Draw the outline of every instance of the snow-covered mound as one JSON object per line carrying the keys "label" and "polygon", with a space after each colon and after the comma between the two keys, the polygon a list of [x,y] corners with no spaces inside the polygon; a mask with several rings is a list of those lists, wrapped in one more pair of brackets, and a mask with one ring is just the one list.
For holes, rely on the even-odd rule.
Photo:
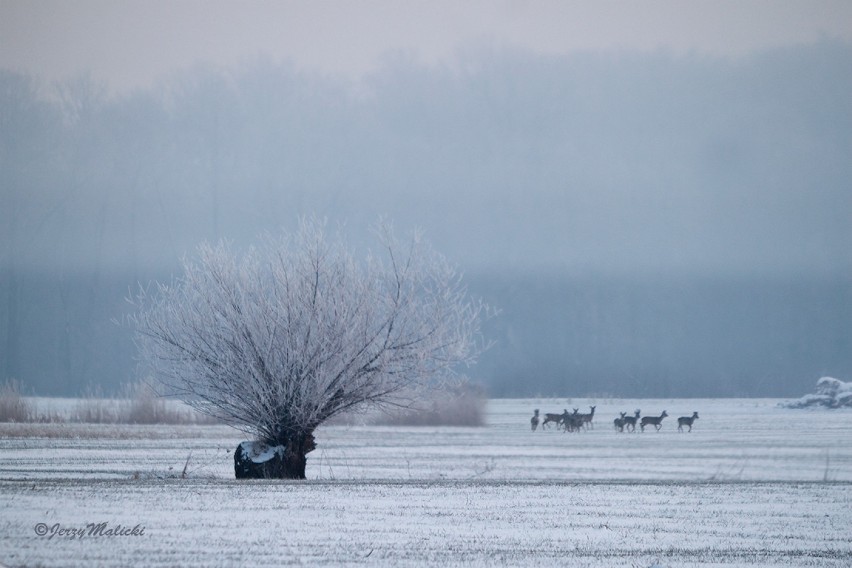
{"label": "snow-covered mound", "polygon": [[815,393],[806,395],[797,400],[791,401],[781,405],[788,408],[803,408],[815,406],[819,406],[827,408],[838,408],[847,407],[852,408],[852,383],[848,382],[844,382],[834,378],[828,377],[823,377],[817,381]]}

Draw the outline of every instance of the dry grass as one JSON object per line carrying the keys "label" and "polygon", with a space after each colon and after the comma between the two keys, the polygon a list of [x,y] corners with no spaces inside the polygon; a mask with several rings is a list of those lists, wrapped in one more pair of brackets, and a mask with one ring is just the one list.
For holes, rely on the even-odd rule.
{"label": "dry grass", "polygon": [[75,415],[70,417],[70,421],[91,424],[114,424],[120,422],[115,402],[105,398],[99,387],[88,387],[84,393],[83,399],[77,403]]}
{"label": "dry grass", "polygon": [[99,388],[88,388],[73,409],[58,412],[54,410],[43,412],[37,408],[36,402],[21,395],[21,388],[19,383],[12,381],[0,385],[0,422],[66,424],[102,424],[155,425],[159,424],[174,425],[203,425],[218,424],[219,422],[175,401],[162,398],[148,385],[142,382],[127,385],[119,398],[106,398]]}
{"label": "dry grass", "polygon": [[214,426],[198,424],[167,425],[107,424],[92,424],[68,422],[32,422],[28,423],[0,423],[0,439],[28,438],[76,440],[157,440],[213,438],[234,436],[233,431],[228,426]]}
{"label": "dry grass", "polygon": [[[159,396],[150,386],[142,382],[126,385],[120,398],[106,398],[98,388],[88,388],[71,412],[39,412],[35,405],[20,394],[20,383],[7,381],[0,389],[0,422],[17,423],[18,428],[0,428],[0,436],[18,437],[30,434],[63,437],[78,435],[84,437],[112,436],[99,429],[91,432],[84,428],[62,428],[68,425],[212,425],[221,423],[186,406]],[[456,386],[436,391],[409,408],[361,416],[357,422],[375,425],[408,426],[483,426],[486,398],[483,390],[467,382]],[[25,424],[55,424],[59,427],[53,430],[26,428]],[[355,423],[354,416],[344,416],[333,423]]]}
{"label": "dry grass", "polygon": [[468,383],[433,392],[431,396],[409,408],[379,415],[369,422],[378,425],[403,426],[464,426],[468,427],[483,426],[486,401],[485,393],[482,389]]}
{"label": "dry grass", "polygon": [[202,417],[189,408],[180,409],[167,405],[167,401],[158,395],[149,385],[140,382],[130,386],[126,398],[127,404],[122,414],[122,423],[137,424],[193,424],[202,421]]}
{"label": "dry grass", "polygon": [[31,420],[34,414],[30,404],[21,396],[21,385],[18,381],[10,380],[0,385],[0,422],[27,422]]}

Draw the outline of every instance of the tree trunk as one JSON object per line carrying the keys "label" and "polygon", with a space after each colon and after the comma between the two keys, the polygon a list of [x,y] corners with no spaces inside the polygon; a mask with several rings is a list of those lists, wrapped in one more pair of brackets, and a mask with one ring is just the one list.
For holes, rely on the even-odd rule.
{"label": "tree trunk", "polygon": [[239,444],[234,454],[235,466],[235,475],[237,479],[305,479],[306,459],[306,454],[315,449],[315,441],[311,432],[291,438],[287,441],[273,445],[263,442],[246,441]]}

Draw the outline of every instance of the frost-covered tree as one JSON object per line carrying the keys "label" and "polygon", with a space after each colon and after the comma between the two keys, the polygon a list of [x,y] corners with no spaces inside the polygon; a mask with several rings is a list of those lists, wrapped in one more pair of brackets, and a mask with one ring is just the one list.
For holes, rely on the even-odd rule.
{"label": "frost-covered tree", "polygon": [[198,410],[236,426],[282,454],[275,477],[305,478],[306,454],[314,448],[313,430],[330,418],[366,404],[389,405],[404,404],[413,391],[453,375],[460,364],[471,364],[482,348],[479,326],[484,305],[470,299],[456,269],[417,236],[401,244],[385,224],[376,229],[381,254],[369,253],[359,262],[339,234],[330,237],[323,222],[305,219],[295,233],[264,237],[259,245],[239,254],[229,244],[201,245],[197,260],[184,262],[183,277],[138,296],[135,320],[140,354],[165,386]]}

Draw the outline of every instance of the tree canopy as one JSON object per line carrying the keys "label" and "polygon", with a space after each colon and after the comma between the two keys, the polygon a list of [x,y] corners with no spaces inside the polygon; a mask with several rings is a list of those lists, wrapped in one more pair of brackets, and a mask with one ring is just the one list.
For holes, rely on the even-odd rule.
{"label": "tree canopy", "polygon": [[323,223],[305,219],[295,233],[264,237],[258,245],[240,253],[227,243],[201,245],[197,259],[184,261],[184,275],[170,284],[158,284],[153,292],[143,291],[135,300],[139,309],[134,317],[141,355],[171,394],[182,396],[192,407],[251,433],[267,444],[287,444],[311,434],[319,424],[338,414],[365,404],[402,404],[418,387],[453,376],[460,365],[472,363],[483,346],[479,327],[484,305],[469,298],[458,271],[418,236],[402,244],[385,224],[376,230],[381,253],[368,253],[360,262],[339,233],[330,238]]}

